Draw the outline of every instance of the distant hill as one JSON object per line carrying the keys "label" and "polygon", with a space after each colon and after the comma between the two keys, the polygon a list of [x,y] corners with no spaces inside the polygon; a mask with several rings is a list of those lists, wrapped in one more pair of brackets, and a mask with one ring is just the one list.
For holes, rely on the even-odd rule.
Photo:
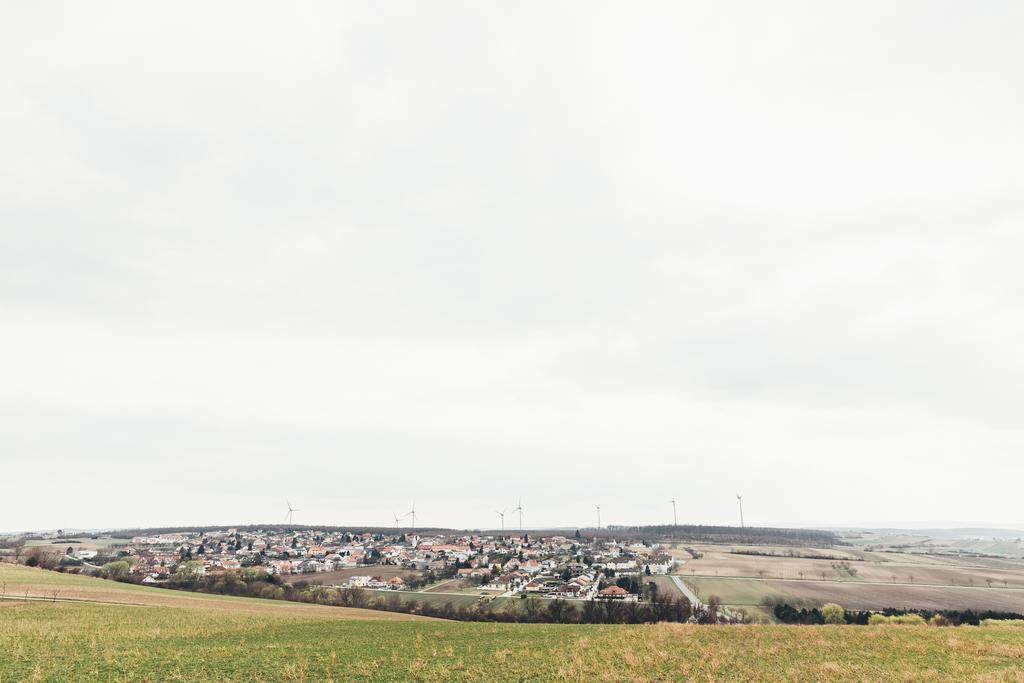
{"label": "distant hill", "polygon": [[656,525],[654,526],[622,527],[610,527],[602,532],[609,534],[629,534],[645,538],[660,539],[666,538],[698,542],[775,545],[824,546],[840,545],[844,543],[834,532],[825,530],[764,527],[744,527],[689,525]]}
{"label": "distant hill", "polygon": [[975,528],[932,528],[922,529],[888,528],[842,527],[829,527],[830,530],[841,533],[856,532],[867,532],[885,535],[904,535],[928,537],[938,539],[1013,539],[1024,538],[1024,530],[1018,529],[990,528],[979,527]]}

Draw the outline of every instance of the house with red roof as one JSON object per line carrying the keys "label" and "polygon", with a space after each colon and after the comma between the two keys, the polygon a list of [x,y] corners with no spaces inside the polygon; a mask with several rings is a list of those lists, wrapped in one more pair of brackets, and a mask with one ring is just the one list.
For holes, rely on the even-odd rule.
{"label": "house with red roof", "polygon": [[612,585],[598,591],[597,598],[604,600],[636,600],[637,596],[616,585]]}

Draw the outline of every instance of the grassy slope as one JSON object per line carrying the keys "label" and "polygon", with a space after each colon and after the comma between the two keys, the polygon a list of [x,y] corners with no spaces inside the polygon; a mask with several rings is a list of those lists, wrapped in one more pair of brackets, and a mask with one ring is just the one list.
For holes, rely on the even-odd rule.
{"label": "grassy slope", "polygon": [[62,573],[4,563],[0,563],[0,590],[7,599],[0,601],[0,607],[26,596],[48,600],[111,603],[157,607],[200,608],[222,611],[238,611],[305,616],[312,618],[405,619],[415,618],[408,615],[370,610],[330,607],[317,605],[176,591],[111,581],[85,576]]}
{"label": "grassy slope", "polygon": [[125,604],[0,601],[0,682],[19,680],[373,680],[663,680],[686,679],[778,680],[866,679],[877,680],[1024,680],[1024,628],[756,627],[499,625],[430,621],[368,621],[361,617],[404,617],[377,612],[167,591],[0,564],[0,583],[7,583],[7,595],[23,595],[23,586],[44,597],[58,587],[62,596],[82,595]]}
{"label": "grassy slope", "polygon": [[92,604],[12,603],[0,608],[0,680],[354,680],[377,681],[432,680],[815,680],[1024,680],[1024,629],[1011,627],[943,629],[924,627],[760,627],[507,625],[447,622],[374,622],[315,619],[285,615]]}

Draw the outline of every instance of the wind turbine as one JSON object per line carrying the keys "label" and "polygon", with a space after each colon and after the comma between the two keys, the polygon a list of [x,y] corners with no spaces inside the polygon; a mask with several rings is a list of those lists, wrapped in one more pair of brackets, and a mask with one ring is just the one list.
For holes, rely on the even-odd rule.
{"label": "wind turbine", "polygon": [[415,501],[412,505],[412,510],[404,516],[411,516],[412,524],[411,528],[414,533],[415,531],[415,524],[416,516],[415,505]]}
{"label": "wind turbine", "polygon": [[523,511],[521,503],[521,497],[518,502],[517,507],[513,509],[513,512],[518,512],[519,520],[519,530],[522,531],[522,515]]}
{"label": "wind turbine", "polygon": [[669,502],[671,502],[673,510],[673,527],[677,526],[676,503],[677,502],[675,498],[674,498]]}
{"label": "wind turbine", "polygon": [[741,522],[741,528],[745,528],[743,516],[742,499],[741,495],[737,492],[736,494]]}
{"label": "wind turbine", "polygon": [[286,498],[286,502],[288,510],[286,517],[286,521],[290,526],[292,523],[293,513],[299,510],[292,507],[289,501]]}
{"label": "wind turbine", "polygon": [[506,510],[501,510],[503,511],[496,511],[496,513],[501,519],[501,529],[503,533],[504,531],[504,526]]}
{"label": "wind turbine", "polygon": [[393,513],[393,515],[395,523],[395,529],[399,528],[399,522],[406,516],[400,517],[395,513]]}
{"label": "wind turbine", "polygon": [[597,513],[598,526],[597,527],[599,531],[601,528],[601,509],[600,505],[595,505],[595,506]]}

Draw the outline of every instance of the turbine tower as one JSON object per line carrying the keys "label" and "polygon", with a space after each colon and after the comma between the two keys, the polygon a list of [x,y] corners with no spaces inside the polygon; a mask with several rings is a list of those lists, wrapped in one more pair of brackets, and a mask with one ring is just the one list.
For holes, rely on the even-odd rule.
{"label": "turbine tower", "polygon": [[745,528],[744,519],[743,517],[742,498],[740,494],[736,492],[736,497],[738,505],[741,523],[741,528]]}
{"label": "turbine tower", "polygon": [[505,516],[506,510],[501,510],[503,511],[496,511],[496,513],[501,519],[501,527],[502,533],[504,532],[504,528]]}
{"label": "turbine tower", "polygon": [[404,516],[411,516],[411,528],[413,532],[415,532],[416,514],[415,505],[415,501],[412,505],[411,511]]}
{"label": "turbine tower", "polygon": [[287,524],[291,525],[293,518],[293,513],[299,510],[292,507],[289,501],[286,498],[286,502],[288,510],[286,517]]}
{"label": "turbine tower", "polygon": [[673,527],[677,526],[676,501],[674,497],[671,501],[673,512]]}
{"label": "turbine tower", "polygon": [[602,529],[601,528],[601,509],[600,505],[595,505],[596,510],[597,514],[598,530]]}
{"label": "turbine tower", "polygon": [[519,531],[522,532],[522,515],[523,511],[521,503],[521,497],[518,502],[517,507],[512,510],[518,513],[519,521]]}

